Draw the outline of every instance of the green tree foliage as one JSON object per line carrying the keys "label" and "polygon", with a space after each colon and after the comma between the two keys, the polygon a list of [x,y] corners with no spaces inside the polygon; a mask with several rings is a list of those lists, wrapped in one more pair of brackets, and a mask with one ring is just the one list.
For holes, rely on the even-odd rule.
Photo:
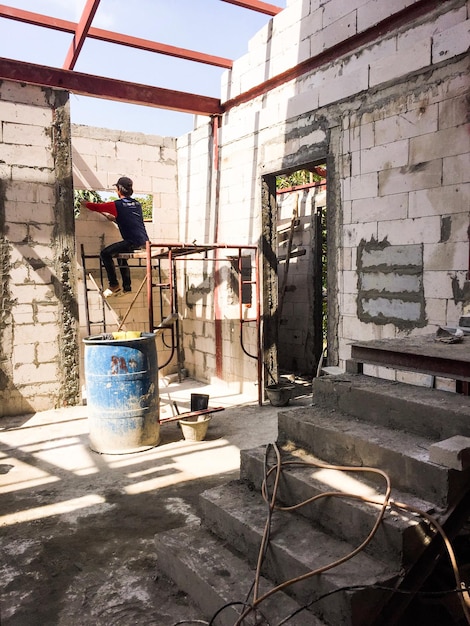
{"label": "green tree foliage", "polygon": [[83,199],[89,202],[103,202],[102,198],[98,192],[89,190],[74,190],[74,213],[75,217],[79,217],[81,208],[80,204]]}
{"label": "green tree foliage", "polygon": [[149,194],[145,196],[136,196],[135,198],[138,200],[142,207],[144,220],[152,220],[153,212],[153,196]]}
{"label": "green tree foliage", "polygon": [[312,170],[299,170],[287,175],[281,175],[276,177],[276,189],[285,189],[323,181],[326,175],[326,166],[322,165],[314,167]]}
{"label": "green tree foliage", "polygon": [[[103,199],[99,192],[88,190],[74,190],[74,211],[75,217],[78,217],[80,213],[80,201],[85,200],[91,202],[111,202],[118,199],[118,195],[113,195]],[[152,220],[153,210],[153,196],[149,194],[145,196],[134,196],[140,203],[142,207],[144,220]]]}

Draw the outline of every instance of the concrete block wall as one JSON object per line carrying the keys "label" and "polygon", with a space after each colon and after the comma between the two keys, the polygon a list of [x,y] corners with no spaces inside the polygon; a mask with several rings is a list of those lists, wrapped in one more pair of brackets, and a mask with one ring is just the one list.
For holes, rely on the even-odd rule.
{"label": "concrete block wall", "polygon": [[22,414],[76,404],[79,398],[77,337],[78,323],[75,259],[69,105],[67,92],[4,81],[0,85],[0,251],[1,265],[0,354],[0,416]]}
{"label": "concrete block wall", "polygon": [[[468,86],[469,4],[463,0],[437,3],[410,21],[402,20],[394,29],[382,29],[380,23],[417,4],[411,0],[392,2],[385,0],[294,0],[251,40],[248,54],[235,61],[233,69],[223,76],[222,99],[228,103],[246,90],[312,57],[318,59],[315,68],[232,108],[224,115],[220,129],[217,215],[219,240],[257,242],[261,234],[261,177],[300,167],[309,162],[327,162],[330,251],[333,270],[329,327],[333,361],[342,366],[349,357],[351,341],[433,332],[437,325],[455,324],[464,307],[463,286],[468,269],[469,179],[469,137],[466,119]],[[390,250],[390,265],[364,268],[362,254],[367,245]],[[371,38],[355,50],[335,56],[335,48],[358,34]],[[185,200],[189,217],[209,205],[189,192]],[[402,253],[419,261],[394,270],[396,258]],[[386,274],[388,288],[376,287]]]}
{"label": "concrete block wall", "polygon": [[[76,125],[72,125],[73,176],[75,189],[85,189],[115,193],[114,184],[121,175],[128,175],[134,182],[134,196],[153,195],[153,219],[145,223],[150,240],[155,243],[175,242],[179,240],[177,187],[176,139],[172,138]],[[102,248],[121,239],[116,226],[97,213],[82,208],[76,220],[77,259],[79,282],[78,287],[80,310],[80,341],[88,334],[85,323],[83,270],[80,253],[82,244],[86,255],[98,255]],[[145,277],[145,261],[140,268],[136,261],[128,261],[131,266],[132,294],[109,300],[114,316],[105,306],[104,311],[108,333],[119,327],[116,317],[121,321],[126,314],[123,329],[149,331],[146,286],[136,295]],[[103,319],[103,307],[101,298],[91,290],[89,294],[90,321],[99,321]],[[98,259],[87,259],[86,268],[91,271],[97,283],[101,284]],[[161,344],[158,348],[160,361],[165,363],[169,351]],[[154,313],[155,324],[160,322],[160,311],[157,303]],[[98,334],[103,331],[101,325],[92,325],[92,334]],[[168,315],[169,309],[164,305],[163,318]],[[83,365],[81,371],[81,381],[83,385]],[[104,287],[108,285],[104,273]],[[158,292],[154,291],[154,296],[157,301]],[[168,273],[164,267],[164,277]],[[83,360],[83,347],[81,353]]]}
{"label": "concrete block wall", "polygon": [[[240,341],[240,316],[238,295],[234,295],[231,285],[233,277],[228,257],[239,254],[236,249],[210,253],[211,261],[184,262],[184,269],[179,278],[181,325],[183,340],[184,364],[190,374],[201,380],[210,381],[217,378],[240,391],[245,383],[245,389],[256,398],[257,360],[244,356]],[[224,222],[219,221],[218,209],[219,205],[216,187],[218,183],[218,172],[214,167],[214,155],[212,149],[211,124],[201,118],[195,131],[178,139],[178,178],[180,233],[183,242],[205,244],[250,245],[252,222],[249,215],[243,216],[241,211],[230,213],[230,200],[224,207]],[[236,161],[226,164],[233,182],[234,196],[240,191],[246,190],[246,173],[244,165],[252,147],[242,145]],[[250,354],[257,355],[257,339],[251,328],[255,324],[247,323],[243,327],[245,345]],[[244,308],[244,315],[251,320],[255,314],[255,309]],[[221,377],[216,360],[217,349],[223,364]],[[216,334],[220,332],[220,348],[217,347]],[[246,197],[246,206],[251,205],[251,198]],[[220,325],[216,332],[216,323]]]}

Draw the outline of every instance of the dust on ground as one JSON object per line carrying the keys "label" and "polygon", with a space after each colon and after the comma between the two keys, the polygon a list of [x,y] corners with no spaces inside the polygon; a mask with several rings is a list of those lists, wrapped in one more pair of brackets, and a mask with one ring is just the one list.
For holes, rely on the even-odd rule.
{"label": "dust on ground", "polygon": [[[191,391],[210,393],[210,406],[226,406],[225,410],[214,413],[204,442],[185,441],[177,422],[161,424],[159,445],[147,451],[122,455],[99,455],[89,449],[86,406],[0,419],[0,519],[2,554],[0,573],[3,584],[0,601],[1,626],[138,626],[142,625],[171,626],[177,622],[204,619],[193,602],[160,573],[154,546],[154,534],[199,521],[198,496],[202,491],[239,477],[240,450],[276,441],[278,408],[246,401],[235,394],[223,394],[194,382],[169,388],[161,390],[161,400],[168,405],[176,399],[183,409]],[[299,392],[287,408],[309,404],[309,389]]]}

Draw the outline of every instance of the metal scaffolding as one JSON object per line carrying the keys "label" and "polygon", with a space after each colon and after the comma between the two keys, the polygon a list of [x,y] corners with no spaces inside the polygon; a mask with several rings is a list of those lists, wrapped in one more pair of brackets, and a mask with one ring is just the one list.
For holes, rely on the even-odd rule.
{"label": "metal scaffolding", "polygon": [[[100,263],[100,275],[101,289],[96,283],[92,275],[87,272],[86,263],[89,258],[99,259],[99,255],[86,255],[82,244],[81,251],[84,285],[84,296],[87,330],[90,335],[92,325],[100,324],[106,332],[106,307],[110,310],[120,330],[139,294],[145,286],[148,312],[148,331],[153,333],[170,330],[169,358],[162,364],[158,364],[160,370],[169,364],[176,354],[178,371],[180,376],[184,364],[182,359],[180,317],[178,306],[178,291],[176,267],[178,261],[194,261],[218,264],[223,261],[229,261],[236,270],[238,285],[240,346],[245,355],[257,361],[258,402],[261,406],[263,399],[261,335],[260,326],[261,314],[259,272],[259,251],[257,245],[221,244],[199,244],[147,242],[146,249],[119,255],[115,258],[127,259],[130,267],[145,267],[145,276],[123,318],[119,319],[107,300],[103,296],[103,271]],[[215,356],[217,374],[222,373],[222,352],[221,317],[217,301],[218,281],[214,287]],[[88,293],[97,290],[102,298],[102,320],[90,321]],[[247,350],[244,331],[247,324],[256,326],[256,354],[252,354]],[[254,267],[250,264],[248,268],[244,262],[248,254],[254,257]],[[164,316],[163,296],[165,292],[169,314]],[[253,311],[253,316],[244,319],[244,304],[246,310]],[[155,322],[155,306],[160,310],[160,322]],[[243,294],[249,291],[250,304],[244,303]],[[222,251],[235,253],[229,256],[222,256]],[[166,276],[162,268],[163,263],[167,264]],[[88,286],[91,281],[93,285],[93,290]]]}

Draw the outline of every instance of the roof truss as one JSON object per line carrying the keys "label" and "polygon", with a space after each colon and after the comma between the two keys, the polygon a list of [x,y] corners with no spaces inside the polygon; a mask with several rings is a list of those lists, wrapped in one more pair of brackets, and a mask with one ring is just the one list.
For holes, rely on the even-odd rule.
{"label": "roof truss", "polygon": [[[220,100],[200,95],[112,79],[73,71],[86,38],[90,38],[218,67],[230,69],[233,63],[231,59],[207,54],[136,37],[92,27],[92,21],[99,7],[100,0],[87,0],[79,22],[77,23],[0,4],[0,17],[72,34],[73,38],[65,59],[62,69],[18,61],[0,57],[0,79],[5,79],[65,89],[77,94],[126,102],[204,115],[219,115],[222,111]],[[272,15],[279,13],[282,9],[271,4],[257,0],[220,0],[240,7]]]}

